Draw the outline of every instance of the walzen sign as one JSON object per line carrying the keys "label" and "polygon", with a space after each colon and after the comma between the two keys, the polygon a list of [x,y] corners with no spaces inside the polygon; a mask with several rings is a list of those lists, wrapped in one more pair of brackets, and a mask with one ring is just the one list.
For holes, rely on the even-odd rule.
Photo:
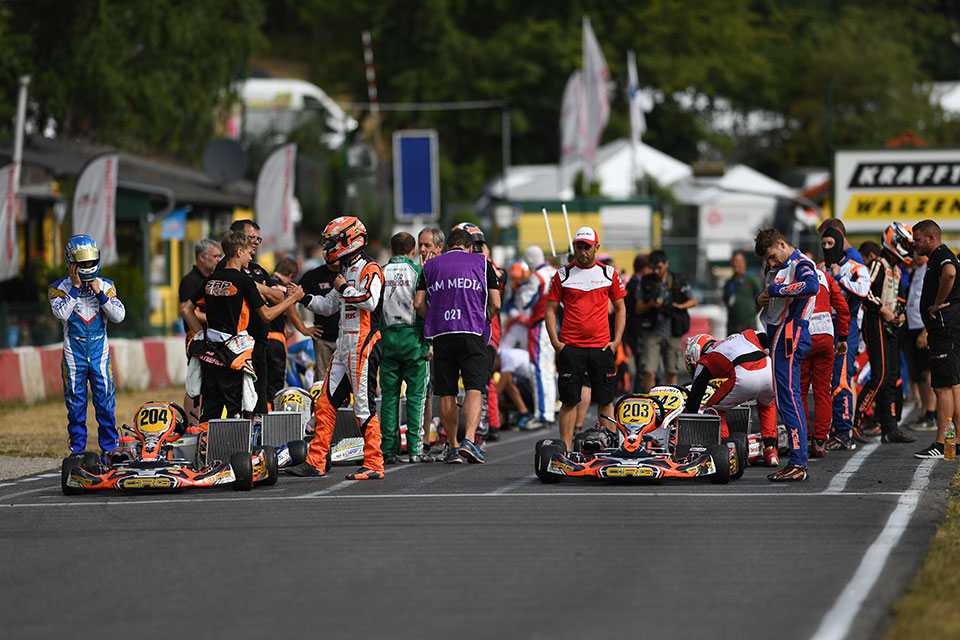
{"label": "walzen sign", "polygon": [[852,233],[880,231],[893,221],[900,221],[911,225],[923,219],[934,219],[943,230],[960,231],[960,149],[887,149],[870,151],[854,150],[836,152],[834,167],[834,210],[837,217],[842,219],[847,230]]}

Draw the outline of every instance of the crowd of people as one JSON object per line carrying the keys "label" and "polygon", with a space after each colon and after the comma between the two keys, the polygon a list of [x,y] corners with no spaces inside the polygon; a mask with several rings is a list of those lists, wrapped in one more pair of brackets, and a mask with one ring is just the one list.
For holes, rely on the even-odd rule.
{"label": "crowd of people", "polygon": [[[288,336],[307,336],[315,353],[315,431],[305,462],[286,471],[307,478],[325,476],[338,409],[349,403],[364,441],[362,466],[346,477],[359,480],[384,478],[384,465],[402,462],[484,463],[486,441],[498,439],[501,428],[556,429],[569,448],[592,403],[607,416],[618,393],[649,391],[657,382],[675,385],[684,366],[692,378],[687,411],[697,411],[708,385],[723,380],[708,401],[720,414],[746,400],[757,401],[765,464],[778,467],[776,412],[785,424],[790,452],[788,465],[767,477],[775,482],[806,480],[808,458],[853,448],[873,435],[890,444],[916,441],[900,429],[904,398],[900,354],[921,413],[912,430],[937,430],[933,443],[914,454],[921,459],[943,457],[946,425],[960,413],[960,356],[955,343],[960,310],[957,256],[941,241],[937,223],[891,224],[879,240],[851,247],[841,220],[829,219],[819,227],[821,256],[804,255],[773,228],[760,231],[754,250],[763,263],[764,283],[747,274],[746,254],[735,252],[722,296],[728,312],[727,336],[689,335],[695,299],[688,278],[671,270],[665,251],[637,255],[629,279],[600,253],[598,232],[587,226],[577,230],[565,265],[532,245],[506,270],[493,262],[483,231],[472,224],[393,235],[390,260],[382,266],[367,253],[368,231],[358,218],[344,215],[327,225],[309,269],[301,275],[296,260],[282,258],[271,275],[254,261],[261,241],[257,222],[239,219],[219,241],[203,240],[195,245],[196,266],[180,283],[180,311],[187,329],[187,408],[198,412],[200,426],[221,415],[255,417],[270,411],[272,399],[285,384]],[[91,383],[104,456],[117,446],[106,322],[123,320],[124,309],[111,282],[99,277],[99,252],[91,239],[77,235],[67,243],[68,275],[49,288],[53,313],[65,323],[64,376],[71,450],[82,451],[86,445],[86,385]],[[439,422],[444,451],[432,451],[431,425]],[[813,427],[808,429],[806,399],[813,387]],[[406,450],[401,450],[401,402],[405,402]],[[439,421],[433,415],[433,396],[437,398]]]}

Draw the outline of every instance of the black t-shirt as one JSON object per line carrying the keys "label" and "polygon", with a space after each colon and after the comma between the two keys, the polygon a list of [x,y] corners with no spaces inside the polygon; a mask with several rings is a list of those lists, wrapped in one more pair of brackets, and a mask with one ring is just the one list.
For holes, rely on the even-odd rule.
{"label": "black t-shirt", "polygon": [[207,278],[195,265],[190,272],[183,277],[179,286],[179,300],[181,303],[186,301],[195,299],[197,293],[202,293],[204,284]]}
{"label": "black t-shirt", "polygon": [[640,333],[640,316],[636,314],[636,305],[638,298],[641,279],[636,274],[629,279],[625,286],[626,294],[624,300],[626,315],[626,319],[623,340],[633,348],[635,345],[635,341]]}
{"label": "black t-shirt", "polygon": [[252,317],[257,317],[256,309],[265,304],[251,278],[237,269],[217,269],[205,282],[203,290],[192,301],[199,306],[203,304],[206,308],[208,328],[230,335],[235,335],[246,329],[249,334]]}
{"label": "black t-shirt", "polygon": [[[339,272],[330,269],[324,264],[303,274],[300,279],[299,283],[305,294],[324,296],[334,290],[333,282]],[[314,324],[320,326],[323,332],[322,340],[331,341],[336,340],[339,332],[339,312],[328,316],[315,314]]]}
{"label": "black t-shirt", "polygon": [[[960,322],[960,262],[955,254],[945,244],[941,244],[930,254],[921,292],[920,304],[921,314],[925,326],[929,332],[941,330],[945,327],[951,327],[956,328]],[[953,285],[944,302],[951,304],[942,309],[932,319],[928,311],[935,302],[940,283],[942,270],[948,264],[953,264],[956,275]]]}

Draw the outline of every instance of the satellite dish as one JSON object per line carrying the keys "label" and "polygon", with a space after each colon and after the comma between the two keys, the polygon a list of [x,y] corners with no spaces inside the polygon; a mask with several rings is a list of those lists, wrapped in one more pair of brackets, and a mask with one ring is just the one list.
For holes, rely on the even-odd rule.
{"label": "satellite dish", "polygon": [[203,154],[203,162],[204,170],[211,179],[219,185],[224,185],[234,181],[243,176],[247,168],[248,162],[246,154],[239,142],[230,138],[216,138],[208,144]]}

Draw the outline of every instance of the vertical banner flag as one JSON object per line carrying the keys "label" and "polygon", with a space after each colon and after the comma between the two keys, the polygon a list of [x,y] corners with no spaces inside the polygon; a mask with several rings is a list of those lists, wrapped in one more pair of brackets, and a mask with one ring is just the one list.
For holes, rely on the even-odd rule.
{"label": "vertical banner flag", "polygon": [[263,162],[256,182],[254,204],[256,221],[260,226],[260,232],[262,239],[261,250],[265,252],[292,251],[296,249],[296,240],[294,234],[294,222],[293,207],[297,143],[288,143],[275,148]]}
{"label": "vertical banner flag", "polygon": [[73,197],[72,214],[72,233],[89,235],[96,243],[100,251],[101,265],[106,266],[116,263],[118,259],[115,228],[115,207],[119,159],[117,153],[108,153],[93,157],[81,171],[78,177]]}
{"label": "vertical banner flag", "polygon": [[605,59],[593,31],[588,16],[583,16],[582,68],[582,110],[584,127],[583,172],[585,186],[594,181],[597,150],[603,130],[608,120],[610,107],[607,91],[607,81],[610,73]]}
{"label": "vertical banner flag", "polygon": [[635,183],[643,174],[639,161],[641,141],[642,137],[646,130],[645,118],[640,98],[638,76],[634,51],[630,50],[628,54],[627,66],[628,70],[628,88],[629,110],[631,133],[631,140],[633,159],[633,179]]}
{"label": "vertical banner flag", "polygon": [[0,169],[0,281],[6,280],[18,277],[20,264],[19,255],[19,245],[17,235],[15,179],[16,167],[12,164]]}
{"label": "vertical banner flag", "polygon": [[582,122],[580,107],[582,90],[581,81],[581,70],[575,70],[568,79],[562,99],[560,127],[561,133],[561,150],[560,157],[561,163],[576,159],[581,154]]}

